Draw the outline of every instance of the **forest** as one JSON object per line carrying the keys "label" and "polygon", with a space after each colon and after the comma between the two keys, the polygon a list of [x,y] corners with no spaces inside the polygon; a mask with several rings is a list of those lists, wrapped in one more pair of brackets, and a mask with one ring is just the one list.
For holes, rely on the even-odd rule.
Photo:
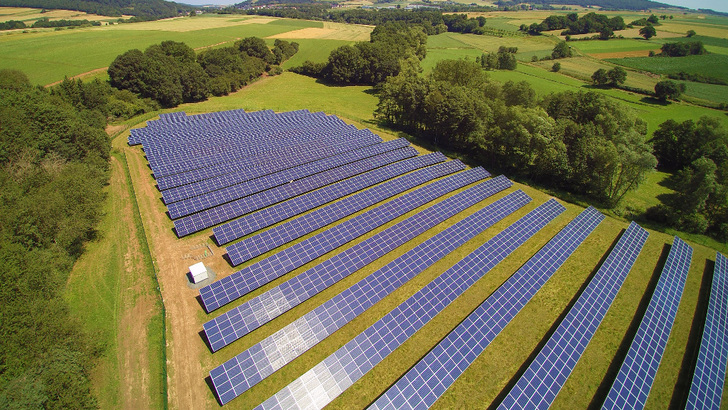
{"label": "forest", "polygon": [[195,102],[205,100],[209,95],[221,96],[235,91],[257,78],[264,72],[274,75],[281,72],[279,65],[298,51],[298,43],[277,39],[272,52],[261,38],[249,37],[238,41],[232,46],[203,51],[199,55],[190,47],[183,42],[165,41],[160,44],[150,46],[143,52],[137,49],[130,50],[118,56],[110,65],[108,71],[111,85],[120,90],[127,90],[145,98],[152,99],[164,107],[174,107],[184,102]]}
{"label": "forest", "polygon": [[83,83],[79,80],[67,80],[50,89],[32,86],[22,72],[0,69],[0,187],[3,193],[0,214],[0,254],[6,268],[0,279],[0,338],[3,342],[0,351],[0,408],[97,408],[97,403],[90,390],[89,372],[103,350],[71,315],[62,293],[74,262],[84,252],[84,244],[96,236],[95,226],[101,215],[104,198],[103,188],[107,183],[111,144],[105,130],[108,118],[125,118],[159,108],[154,102],[140,100],[127,92],[118,91],[99,81]]}

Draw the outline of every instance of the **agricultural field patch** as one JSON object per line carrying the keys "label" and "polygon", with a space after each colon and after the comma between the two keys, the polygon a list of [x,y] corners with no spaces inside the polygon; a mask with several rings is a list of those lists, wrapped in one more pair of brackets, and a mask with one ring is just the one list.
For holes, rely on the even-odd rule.
{"label": "agricultural field patch", "polygon": [[699,35],[723,38],[728,38],[728,25],[726,21],[722,19],[716,19],[715,21],[723,24],[706,24],[706,22],[699,20],[693,21],[695,22],[690,21],[683,23],[682,21],[666,22],[661,26],[657,27],[657,35],[659,38],[661,31],[668,31],[685,35],[688,30],[695,30]]}
{"label": "agricultural field patch", "polygon": [[606,41],[602,40],[593,40],[573,42],[568,43],[570,46],[586,54],[611,53],[616,53],[638,51],[644,51],[645,53],[650,50],[659,50],[662,45],[659,41],[628,39],[611,39]]}
{"label": "agricultural field patch", "polygon": [[[611,70],[615,66],[607,63],[600,60],[588,57],[575,57],[566,59],[559,61],[561,65],[560,73],[579,79],[587,83],[591,83],[591,77],[593,73],[599,69]],[[629,87],[642,89],[647,91],[652,90],[659,79],[654,75],[633,71],[628,71],[628,73],[625,85]],[[546,70],[550,70],[553,65],[554,61],[542,61],[535,64]]]}
{"label": "agricultural field patch", "polygon": [[[114,30],[127,30],[131,31],[148,30],[156,30],[172,32],[186,32],[239,26],[244,25],[265,25],[280,20],[276,18],[255,16],[244,18],[236,16],[210,14],[206,15],[191,17],[178,17],[154,21],[129,24],[121,24],[114,26]],[[312,21],[311,26],[317,26]]]}
{"label": "agricultural field patch", "polygon": [[[314,62],[326,62],[332,50],[344,45],[353,43],[350,41],[322,39],[292,39],[288,41],[294,41],[299,43],[299,50],[294,56],[287,60],[281,66],[286,69],[293,67],[299,66],[304,62],[308,60]],[[269,40],[269,45],[272,45],[272,41]]]}
{"label": "agricultural field patch", "polygon": [[728,103],[728,86],[722,85],[717,85],[693,82],[685,82],[687,88],[684,94],[686,96],[700,99],[720,104],[721,103]]}
{"label": "agricultural field patch", "polygon": [[[78,20],[101,21],[116,21],[120,17],[115,17],[105,16],[70,10],[49,10],[42,13],[41,9],[29,8],[7,7],[0,7],[0,22],[4,22],[10,20],[22,21],[29,25],[42,18],[47,18],[51,20]],[[125,18],[131,17],[129,16],[122,16]]]}
{"label": "agricultural field patch", "polygon": [[359,41],[369,41],[371,32],[374,26],[354,25],[329,22],[324,22],[322,27],[309,27],[282,33],[271,36],[268,38],[293,39],[315,39],[330,40]]}
{"label": "agricultural field patch", "polygon": [[663,75],[671,73],[685,72],[691,74],[707,75],[711,77],[723,80],[728,82],[728,55],[716,54],[710,54],[706,55],[698,55],[682,57],[649,57],[631,58],[613,59],[607,60],[613,63],[639,70],[647,71]]}
{"label": "agricultural field patch", "polygon": [[[203,16],[180,18],[161,21],[87,28],[71,30],[22,33],[11,35],[0,35],[0,68],[18,69],[24,71],[32,83],[43,85],[62,80],[64,76],[70,77],[108,66],[118,55],[135,48],[143,50],[150,45],[169,40],[184,42],[193,48],[227,44],[248,36],[265,37],[302,28],[306,25],[310,27],[322,27],[322,22],[270,19],[264,24],[243,24],[247,19],[231,24],[232,17]],[[198,28],[197,30],[184,30],[185,23]]]}

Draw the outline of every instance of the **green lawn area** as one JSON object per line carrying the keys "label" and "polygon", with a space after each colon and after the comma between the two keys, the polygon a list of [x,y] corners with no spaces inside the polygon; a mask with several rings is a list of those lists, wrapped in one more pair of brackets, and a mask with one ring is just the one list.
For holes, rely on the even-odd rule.
{"label": "green lawn area", "polygon": [[[237,39],[252,36],[265,37],[306,27],[321,27],[323,23],[297,20],[274,20],[265,24],[246,23],[249,19],[237,18],[237,22],[220,17],[204,15],[192,18],[58,31],[46,31],[0,35],[0,68],[24,70],[31,83],[44,85],[72,76],[107,66],[120,54],[135,48],[144,49],[150,45],[168,40],[181,41],[194,48],[208,46],[226,42],[233,42]],[[190,31],[179,31],[185,29],[185,24],[189,24]]]}
{"label": "green lawn area", "polygon": [[611,39],[606,41],[600,40],[576,41],[567,43],[585,54],[623,52],[660,49],[662,42],[651,40],[623,39]]}
{"label": "green lawn area", "polygon": [[698,55],[682,57],[636,57],[616,59],[609,59],[610,62],[632,68],[652,72],[658,74],[665,74],[683,72],[704,75],[722,80],[728,82],[728,55],[716,54],[709,54],[707,55]]}
{"label": "green lawn area", "polygon": [[[350,44],[353,42],[341,40],[317,39],[291,39],[286,41],[299,43],[299,51],[291,58],[283,63],[282,68],[287,69],[293,67],[299,66],[307,60],[315,62],[326,62],[331,51],[343,45]],[[272,46],[273,41],[271,41]]]}

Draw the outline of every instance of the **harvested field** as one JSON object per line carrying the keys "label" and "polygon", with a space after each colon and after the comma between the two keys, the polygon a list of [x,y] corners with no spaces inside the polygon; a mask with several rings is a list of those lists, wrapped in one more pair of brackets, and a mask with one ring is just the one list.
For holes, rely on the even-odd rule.
{"label": "harvested field", "polygon": [[374,26],[351,25],[339,23],[324,22],[323,28],[311,27],[278,34],[269,37],[269,38],[288,39],[322,39],[333,40],[356,41],[369,41],[371,32]]}

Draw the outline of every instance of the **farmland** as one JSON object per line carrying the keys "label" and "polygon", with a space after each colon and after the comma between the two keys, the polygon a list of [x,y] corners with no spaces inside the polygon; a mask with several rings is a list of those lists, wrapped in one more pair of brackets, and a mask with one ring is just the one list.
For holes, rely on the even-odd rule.
{"label": "farmland", "polygon": [[[154,113],[115,126],[109,188],[99,235],[76,265],[67,286],[67,297],[74,313],[109,346],[94,376],[94,390],[103,408],[124,407],[220,408],[205,378],[213,368],[260,341],[429,238],[516,189],[522,189],[535,201],[470,241],[410,281],[312,349],[224,407],[233,409],[254,407],[303,374],[472,251],[556,193],[520,184],[442,223],[215,354],[211,354],[201,333],[203,323],[265,292],[332,256],[323,256],[254,291],[221,311],[206,315],[184,277],[187,267],[199,259],[201,246],[209,246],[213,253],[203,261],[222,279],[235,271],[223,257],[225,250],[210,240],[210,229],[178,240],[141,149],[127,146],[128,128],[139,128],[162,112],[185,111],[188,115],[234,109],[287,111],[305,109],[336,115],[360,128],[369,128],[386,140],[406,135],[383,127],[373,116],[379,98],[370,86],[334,86],[287,71],[280,75],[262,78],[233,94]],[[197,49],[226,45],[246,36],[262,36],[270,46],[276,38],[299,42],[301,50],[282,66],[287,69],[308,60],[324,62],[332,49],[367,39],[372,27],[261,17],[204,15],[153,22],[58,31],[45,30],[0,34],[0,68],[23,69],[35,84],[49,84],[65,77],[101,69],[96,78],[106,79],[103,69],[121,52],[169,40],[182,41]],[[426,75],[439,60],[461,58],[473,60],[484,52],[495,52],[501,46],[517,46],[519,64],[515,71],[491,71],[488,75],[496,81],[527,81],[540,97],[552,92],[595,90],[632,108],[648,125],[649,136],[666,119],[681,121],[707,115],[728,123],[726,113],[684,102],[662,104],[641,94],[615,89],[593,89],[589,78],[594,70],[622,65],[630,68],[626,85],[648,90],[658,81],[658,74],[687,70],[724,72],[728,62],[717,52],[727,47],[722,37],[706,37],[705,44],[716,52],[709,59],[673,62],[665,58],[613,58],[615,53],[658,51],[663,40],[624,39],[572,42],[580,56],[562,60],[561,72],[551,72],[552,61],[531,62],[531,58],[549,56],[557,39],[549,36],[530,37],[519,35],[498,37],[445,33],[428,38],[427,58],[421,64]],[[707,288],[716,249],[726,253],[726,245],[704,237],[651,230],[645,247],[602,324],[554,404],[554,408],[585,408],[600,404],[616,372],[613,362],[623,359],[635,330],[634,316],[643,312],[675,234],[692,241],[695,251],[685,291],[663,361],[647,405],[651,408],[666,408],[680,401],[689,375],[685,359],[699,341]],[[619,209],[602,211],[609,216],[438,402],[434,408],[480,408],[498,402],[551,334],[624,230],[632,213],[660,203],[656,197],[673,192],[663,184],[670,174],[655,171],[638,190],[628,194]],[[492,270],[403,345],[331,403],[331,408],[360,408],[370,404],[579,213],[583,210],[583,197],[574,204],[561,201],[568,210]],[[520,24],[541,21],[546,15],[521,12],[486,14],[490,27],[515,31]],[[720,35],[726,26],[726,19],[695,19],[680,16],[663,27],[680,34],[693,24],[700,24],[705,35]],[[727,102],[726,86],[689,83],[686,95],[710,102]],[[427,204],[340,248],[348,249],[425,208]],[[421,154],[436,148],[414,145]],[[256,262],[277,252],[271,251],[249,262]],[[313,237],[320,229],[295,242]]]}

